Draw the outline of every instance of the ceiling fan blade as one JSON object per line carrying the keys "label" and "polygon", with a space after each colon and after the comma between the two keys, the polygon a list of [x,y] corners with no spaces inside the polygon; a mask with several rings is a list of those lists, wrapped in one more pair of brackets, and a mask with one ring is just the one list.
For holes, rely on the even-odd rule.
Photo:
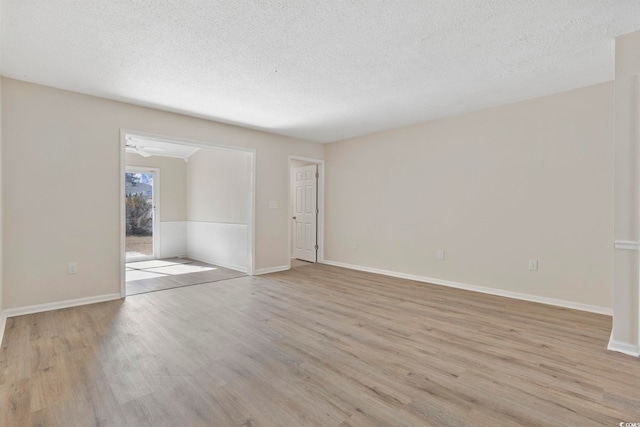
{"label": "ceiling fan blade", "polygon": [[135,146],[132,146],[128,145],[124,148],[126,148],[126,152],[137,154],[143,157],[150,157],[153,155]]}
{"label": "ceiling fan blade", "polygon": [[147,146],[142,146],[140,145],[136,147],[140,150],[144,150],[150,152],[164,152],[167,151],[163,148],[159,147]]}

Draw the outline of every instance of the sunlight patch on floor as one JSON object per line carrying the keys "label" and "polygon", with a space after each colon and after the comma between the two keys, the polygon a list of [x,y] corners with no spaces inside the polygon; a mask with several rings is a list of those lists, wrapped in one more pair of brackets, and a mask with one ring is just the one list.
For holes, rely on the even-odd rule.
{"label": "sunlight patch on floor", "polygon": [[134,269],[148,269],[162,267],[172,266],[191,263],[190,260],[173,259],[171,260],[152,260],[133,262],[126,263],[126,267]]}
{"label": "sunlight patch on floor", "polygon": [[191,260],[187,259],[176,259],[165,260],[151,260],[126,263],[126,281],[131,281],[148,279],[204,272],[216,270],[217,268],[213,266],[205,266],[193,264]]}

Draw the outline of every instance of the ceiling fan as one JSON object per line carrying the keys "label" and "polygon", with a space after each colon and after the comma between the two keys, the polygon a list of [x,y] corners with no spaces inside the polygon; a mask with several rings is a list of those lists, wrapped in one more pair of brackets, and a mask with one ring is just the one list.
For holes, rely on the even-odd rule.
{"label": "ceiling fan", "polygon": [[161,153],[165,151],[163,148],[157,147],[148,146],[144,146],[127,136],[126,148],[126,152],[138,154],[143,157],[150,157],[156,154]]}

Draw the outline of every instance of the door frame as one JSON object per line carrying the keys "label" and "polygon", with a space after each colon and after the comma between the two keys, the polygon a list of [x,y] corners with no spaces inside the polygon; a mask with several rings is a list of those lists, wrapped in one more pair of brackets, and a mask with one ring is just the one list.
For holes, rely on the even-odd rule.
{"label": "door frame", "polygon": [[317,225],[317,242],[318,247],[316,263],[324,263],[324,218],[325,172],[325,161],[321,159],[310,158],[292,155],[288,155],[288,202],[287,206],[288,240],[287,249],[288,269],[291,269],[292,237],[292,223],[291,219],[292,195],[292,180],[293,176],[291,172],[292,168],[292,161],[301,161],[317,165],[319,175],[317,189],[317,206],[318,210]]}
{"label": "door frame", "polygon": [[128,129],[120,128],[120,135],[120,205],[120,293],[122,298],[126,298],[126,279],[125,275],[126,261],[125,230],[126,232],[125,204],[124,200],[125,194],[126,148],[126,142],[127,136],[159,140],[174,144],[193,146],[204,148],[244,152],[249,154],[250,167],[248,173],[248,180],[249,184],[248,195],[249,199],[248,208],[247,241],[247,275],[255,275],[255,228],[256,178],[256,150],[251,148],[229,146],[212,142],[173,137]]}
{"label": "door frame", "polygon": [[[154,175],[154,179],[152,189],[153,219],[152,223],[153,231],[152,237],[153,239],[153,255],[148,257],[141,257],[135,260],[143,261],[144,260],[157,259],[160,252],[161,245],[160,220],[161,197],[160,182],[160,168],[137,166],[125,166],[125,174],[130,172],[137,173],[151,173]],[[126,261],[126,208],[125,210],[125,263]]]}

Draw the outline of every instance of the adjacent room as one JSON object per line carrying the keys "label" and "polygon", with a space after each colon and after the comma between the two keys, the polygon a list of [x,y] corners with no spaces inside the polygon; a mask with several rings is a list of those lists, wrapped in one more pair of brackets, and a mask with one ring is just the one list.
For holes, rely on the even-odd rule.
{"label": "adjacent room", "polygon": [[633,0],[478,2],[455,0],[250,2],[246,1],[98,2],[0,0],[0,426],[632,426],[640,421],[640,2]]}
{"label": "adjacent room", "polygon": [[252,214],[253,202],[251,187],[252,167],[252,153],[224,148],[204,147],[186,143],[169,142],[158,137],[142,136],[126,132],[124,136],[125,150],[124,208],[125,232],[125,295],[130,295],[210,282],[243,276],[248,272],[251,259],[249,248],[249,220]]}

